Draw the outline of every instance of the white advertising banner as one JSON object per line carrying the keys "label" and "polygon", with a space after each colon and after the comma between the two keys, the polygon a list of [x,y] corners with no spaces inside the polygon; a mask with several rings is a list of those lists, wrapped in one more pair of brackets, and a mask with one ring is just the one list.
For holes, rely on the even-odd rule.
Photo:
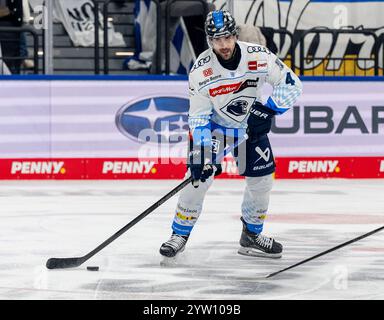
{"label": "white advertising banner", "polygon": [[[221,8],[224,3],[231,2],[234,8],[233,13],[237,23],[266,28],[266,37],[270,38],[268,42],[269,49],[275,49],[281,59],[286,59],[292,44],[291,39],[280,34],[276,30],[288,31],[292,35],[294,44],[296,48],[296,58],[295,63],[296,67],[300,67],[300,58],[297,44],[303,34],[303,31],[313,28],[322,29],[324,32],[308,34],[305,38],[304,55],[311,57],[316,57],[316,60],[304,59],[304,69],[309,71],[306,75],[331,75],[335,71],[342,75],[373,75],[374,61],[372,57],[377,51],[379,68],[383,68],[383,41],[375,41],[375,37],[380,38],[384,33],[384,1],[364,0],[344,0],[340,1],[324,0],[237,0],[227,1],[219,0],[214,2],[217,8]],[[342,34],[333,37],[331,33],[323,30],[344,30]],[[355,60],[346,61],[342,58],[360,58],[356,65],[351,63]],[[358,30],[368,30],[369,32],[359,34]]]}
{"label": "white advertising banner", "polygon": [[[62,158],[135,157],[184,158],[186,153],[188,98],[187,81],[57,81],[2,81],[0,88],[0,159],[15,158]],[[276,118],[270,136],[275,157],[316,156],[384,156],[384,82],[368,81],[317,82],[304,81],[304,93],[293,109]]]}

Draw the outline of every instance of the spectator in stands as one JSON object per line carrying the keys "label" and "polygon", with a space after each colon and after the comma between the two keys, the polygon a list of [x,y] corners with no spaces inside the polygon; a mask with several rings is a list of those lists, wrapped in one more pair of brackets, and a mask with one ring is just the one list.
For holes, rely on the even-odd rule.
{"label": "spectator in stands", "polygon": [[112,0],[112,2],[113,2],[118,6],[122,8],[124,7],[127,1],[128,0]]}
{"label": "spectator in stands", "polygon": [[0,42],[0,75],[9,75],[11,74],[7,66],[2,59],[1,44]]}
{"label": "spectator in stands", "polygon": [[[16,32],[12,32],[0,31],[0,40],[2,45],[2,49],[3,57],[7,57],[3,60],[9,68],[12,74],[19,74],[20,70],[21,60],[19,59],[20,55],[20,33]],[[0,27],[18,27],[22,26],[23,13],[22,0],[0,0]]]}
{"label": "spectator in stands", "polygon": [[[156,25],[153,21],[157,18],[154,16],[153,3],[149,2],[149,4],[143,7],[140,1],[135,2],[135,30],[136,37],[135,42],[136,51],[134,56],[129,58],[124,61],[124,68],[131,70],[149,69],[150,74],[158,71],[157,65],[153,60],[157,55],[156,51],[160,50],[161,59],[159,68],[161,72],[165,71],[166,47],[171,45],[166,43],[166,11],[168,0],[159,0],[160,4],[161,20],[161,43],[159,48],[156,48]],[[192,1],[178,0],[173,2],[170,8],[169,31],[169,36],[172,38],[180,23],[180,17],[183,18],[191,44],[188,48],[188,56],[197,56],[208,48],[205,38],[204,26],[206,13],[200,1]],[[187,69],[188,61],[189,57],[182,62],[186,65],[179,69],[176,67],[177,71]],[[214,10],[215,6],[211,3],[207,3],[208,11]],[[170,69],[171,73],[176,72],[175,65]],[[193,47],[193,54],[190,53],[190,47]],[[150,8],[147,12],[146,6]],[[147,15],[151,15],[149,19]],[[179,42],[180,36],[177,40]]]}
{"label": "spectator in stands", "polygon": [[[196,56],[198,56],[204,51],[208,48],[206,41],[201,41],[201,39],[205,39],[205,33],[204,28],[205,18],[206,14],[202,10],[202,6],[200,2],[177,0],[172,4],[171,19],[171,27],[177,23],[178,19],[174,17],[182,16],[184,20],[188,33],[190,39]],[[160,0],[162,10],[163,18],[165,15],[165,5],[168,0]],[[215,10],[215,4],[207,3],[209,12]],[[206,0],[203,1],[207,2]]]}
{"label": "spectator in stands", "polygon": [[239,40],[241,41],[253,43],[258,44],[263,46],[267,46],[267,42],[265,37],[261,31],[259,27],[245,24],[238,24],[239,30]]}
{"label": "spectator in stands", "polygon": [[[20,36],[20,56],[25,59],[21,62],[23,68],[27,69],[31,69],[35,66],[33,60],[29,59],[28,58],[27,40],[26,36],[27,32],[22,32]],[[23,25],[29,26],[30,22],[31,15],[30,11],[29,2],[28,0],[22,0],[23,6]]]}

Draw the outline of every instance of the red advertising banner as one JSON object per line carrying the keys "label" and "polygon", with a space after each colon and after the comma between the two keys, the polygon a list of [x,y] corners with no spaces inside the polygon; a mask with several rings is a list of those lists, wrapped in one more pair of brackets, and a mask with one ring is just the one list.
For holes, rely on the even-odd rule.
{"label": "red advertising banner", "polygon": [[[135,179],[182,179],[186,172],[186,166],[182,159],[177,159],[179,164],[169,163],[159,164],[157,159],[115,158],[95,158],[89,159],[73,158],[61,159],[0,159],[0,179],[16,180],[21,179],[45,180],[50,179],[88,179],[92,180]],[[302,157],[295,158],[275,158],[277,167],[275,175],[276,179],[300,179],[323,178],[384,178],[384,157],[312,157],[308,158]],[[235,161],[231,158],[227,158],[222,163],[224,173],[216,177],[221,179],[226,178],[243,178],[238,173]]]}
{"label": "red advertising banner", "polygon": [[319,157],[301,158],[277,158],[276,161],[277,168],[275,177],[282,179],[324,178],[384,178],[384,157]]}
{"label": "red advertising banner", "polygon": [[[96,179],[100,180],[121,179],[179,179],[183,178],[186,172],[186,168],[185,159],[174,159],[173,163],[158,163],[157,159],[117,158],[94,158],[90,159],[72,158],[68,159],[0,159],[0,179],[18,180],[19,179],[35,180],[56,179]],[[219,178],[239,178],[235,161],[232,159],[227,159],[222,162],[223,168],[223,173]]]}

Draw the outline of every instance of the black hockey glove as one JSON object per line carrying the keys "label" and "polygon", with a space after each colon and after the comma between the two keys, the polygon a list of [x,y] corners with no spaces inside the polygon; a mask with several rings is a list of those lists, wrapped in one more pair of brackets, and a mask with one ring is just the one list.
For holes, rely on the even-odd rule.
{"label": "black hockey glove", "polygon": [[247,128],[247,133],[251,142],[258,140],[261,136],[265,135],[270,132],[273,118],[277,113],[265,106],[261,103],[256,101],[251,107],[249,117],[247,123],[248,127]]}
{"label": "black hockey glove", "polygon": [[193,180],[192,179],[192,184],[196,189],[199,185],[199,181],[204,183],[208,178],[214,174],[216,176],[222,173],[222,169],[221,164],[212,164],[211,162],[212,156],[211,147],[194,146],[192,151],[190,151],[189,156],[189,162],[190,160],[189,166]]}

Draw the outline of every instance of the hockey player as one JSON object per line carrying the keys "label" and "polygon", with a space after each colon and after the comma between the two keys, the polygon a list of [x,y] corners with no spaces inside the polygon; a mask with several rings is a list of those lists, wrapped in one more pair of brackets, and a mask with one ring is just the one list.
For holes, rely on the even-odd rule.
{"label": "hockey player", "polygon": [[[245,176],[246,187],[241,208],[242,215],[241,219],[243,226],[238,253],[245,255],[278,258],[282,255],[282,245],[272,238],[262,234],[264,220],[267,213],[275,166],[270,143],[267,134],[270,130],[272,118],[276,115],[281,115],[291,107],[302,92],[302,85],[299,79],[289,68],[264,46],[238,41],[238,29],[234,19],[227,10],[209,12],[205,24],[205,31],[210,48],[201,54],[197,59],[189,74],[190,107],[189,112],[190,144],[188,172],[193,178],[192,183],[183,189],[179,197],[173,222],[171,238],[160,246],[160,254],[166,257],[174,257],[185,248],[189,236],[201,212],[205,195],[215,176],[221,173],[220,163],[216,163],[215,156],[229,143],[233,143],[245,130],[250,138],[233,152],[239,168],[239,174]],[[266,82],[273,86],[273,92],[264,105],[261,101],[261,89]]]}

